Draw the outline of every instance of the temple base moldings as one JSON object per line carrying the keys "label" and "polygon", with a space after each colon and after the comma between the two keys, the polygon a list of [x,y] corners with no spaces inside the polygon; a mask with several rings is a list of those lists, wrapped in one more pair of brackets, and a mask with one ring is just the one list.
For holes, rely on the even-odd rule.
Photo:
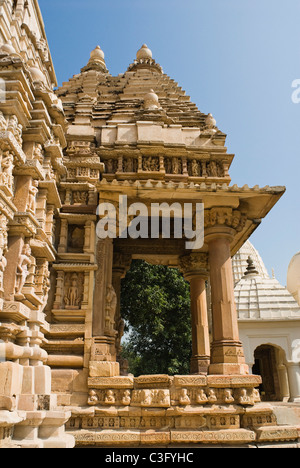
{"label": "temple base moldings", "polygon": [[72,415],[67,424],[67,433],[74,436],[78,447],[149,447],[154,446],[167,447],[190,446],[199,447],[232,446],[239,447],[262,446],[266,444],[273,446],[282,446],[297,447],[300,434],[300,429],[296,427],[278,425],[272,406],[261,402],[257,388],[260,383],[260,377],[251,375],[244,376],[240,375],[223,376],[219,375],[188,375],[171,377],[167,375],[134,376],[119,376],[110,378],[90,377],[88,382],[89,388],[88,406],[84,407],[71,408]]}

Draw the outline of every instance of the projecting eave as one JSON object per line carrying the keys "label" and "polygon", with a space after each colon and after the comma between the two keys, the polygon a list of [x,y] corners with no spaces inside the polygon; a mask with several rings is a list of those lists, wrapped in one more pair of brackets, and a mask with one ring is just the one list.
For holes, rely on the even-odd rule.
{"label": "projecting eave", "polygon": [[167,202],[169,204],[177,202],[182,203],[203,203],[205,210],[224,208],[232,211],[237,210],[242,213],[246,220],[242,228],[234,237],[231,244],[231,252],[234,256],[252,234],[285,192],[285,187],[268,187],[261,188],[257,186],[250,188],[247,186],[240,188],[236,185],[229,187],[225,184],[214,184],[208,185],[204,182],[200,184],[167,182],[150,180],[145,181],[139,180],[133,182],[128,180],[122,181],[114,180],[109,183],[105,178],[96,185],[101,198],[112,203],[119,203],[119,195],[127,195],[129,204],[138,201],[146,204]]}

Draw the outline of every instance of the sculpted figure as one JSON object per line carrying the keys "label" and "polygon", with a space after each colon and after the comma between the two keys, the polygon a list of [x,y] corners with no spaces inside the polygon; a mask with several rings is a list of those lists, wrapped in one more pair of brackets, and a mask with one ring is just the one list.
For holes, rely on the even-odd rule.
{"label": "sculpted figure", "polygon": [[234,397],[232,395],[232,390],[230,389],[226,389],[225,392],[225,403],[230,403],[234,402]]}
{"label": "sculpted figure", "polygon": [[187,389],[182,389],[179,396],[179,400],[180,404],[185,405],[189,405],[190,403],[190,399],[187,392]]}
{"label": "sculpted figure", "polygon": [[123,396],[122,400],[122,404],[127,406],[130,405],[131,401],[130,395],[130,391],[129,390],[125,390]]}
{"label": "sculpted figure", "polygon": [[77,274],[73,274],[71,280],[71,285],[68,289],[67,295],[65,297],[65,302],[67,307],[70,308],[79,308],[81,297],[79,290],[78,283],[78,276]]}
{"label": "sculpted figure", "polygon": [[241,391],[239,401],[242,404],[250,404],[250,398],[247,393],[247,390],[245,389],[241,389]]}
{"label": "sculpted figure", "polygon": [[88,404],[91,405],[95,405],[97,404],[99,400],[97,394],[94,390],[90,390],[89,393]]}
{"label": "sculpted figure", "polygon": [[32,182],[31,186],[29,190],[28,206],[27,210],[33,214],[35,214],[36,210],[36,198],[38,191],[38,181],[32,181]]}
{"label": "sculpted figure", "polygon": [[26,280],[29,274],[29,269],[31,265],[31,250],[29,245],[25,244],[22,251],[17,267],[16,285],[15,289],[15,293],[16,295],[20,295],[22,294],[22,290],[26,282]]}
{"label": "sculpted figure", "polygon": [[200,174],[199,165],[196,159],[195,158],[192,162],[192,176],[194,177],[198,177]]}
{"label": "sculpted figure", "polygon": [[18,119],[16,116],[17,115],[13,115],[9,118],[7,130],[11,131],[15,137],[18,143],[22,146],[22,132],[23,128],[21,124],[19,124]]}
{"label": "sculpted figure", "polygon": [[211,389],[209,390],[208,401],[211,403],[213,403],[217,401],[217,396],[216,398],[215,390]]}
{"label": "sculpted figure", "polygon": [[198,404],[202,404],[207,403],[208,399],[206,395],[206,394],[202,388],[197,394],[197,402]]}
{"label": "sculpted figure", "polygon": [[179,163],[178,158],[173,158],[172,163],[172,171],[174,175],[179,174],[180,172]]}
{"label": "sculpted figure", "polygon": [[114,168],[113,159],[109,159],[106,163],[106,173],[110,174],[114,172]]}
{"label": "sculpted figure", "polygon": [[115,404],[115,399],[114,394],[112,390],[108,390],[106,394],[105,401],[105,403]]}
{"label": "sculpted figure", "polygon": [[215,161],[211,161],[210,164],[210,177],[217,177],[218,175],[216,162]]}
{"label": "sculpted figure", "polygon": [[42,165],[44,157],[43,154],[43,148],[41,144],[36,144],[34,149],[33,152],[33,159],[39,161]]}
{"label": "sculpted figure", "polygon": [[13,155],[8,151],[3,154],[2,165],[2,172],[1,176],[2,182],[5,185],[10,189],[12,189],[13,183],[13,174],[12,176],[13,170]]}
{"label": "sculpted figure", "polygon": [[0,130],[2,130],[2,131],[7,129],[7,122],[5,118],[3,113],[0,110]]}
{"label": "sculpted figure", "polygon": [[114,289],[112,285],[111,285],[107,288],[106,303],[106,311],[105,324],[107,331],[112,332],[114,331],[115,317],[116,310],[117,304],[117,297]]}

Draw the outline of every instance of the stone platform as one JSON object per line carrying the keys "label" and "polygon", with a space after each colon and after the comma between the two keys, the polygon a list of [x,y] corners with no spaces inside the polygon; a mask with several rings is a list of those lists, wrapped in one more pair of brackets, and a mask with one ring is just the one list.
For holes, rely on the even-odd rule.
{"label": "stone platform", "polygon": [[296,426],[278,425],[272,406],[261,402],[256,388],[260,383],[260,377],[251,375],[239,376],[200,376],[196,375],[170,377],[166,375],[152,375],[135,378],[131,376],[106,378],[94,377],[89,379],[90,394],[87,407],[71,409],[72,415],[67,424],[67,432],[74,436],[78,447],[148,447],[219,446],[276,446],[280,445],[298,447],[300,428]]}

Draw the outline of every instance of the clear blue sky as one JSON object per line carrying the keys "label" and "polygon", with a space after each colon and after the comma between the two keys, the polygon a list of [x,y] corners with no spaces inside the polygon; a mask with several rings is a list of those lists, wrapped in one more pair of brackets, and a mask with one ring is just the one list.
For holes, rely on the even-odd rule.
{"label": "clear blue sky", "polygon": [[292,102],[292,82],[300,77],[300,0],[192,0],[39,0],[59,84],[78,73],[88,61],[90,52],[99,44],[105,53],[107,65],[112,76],[123,73],[134,59],[138,50],[144,42],[151,48],[154,57],[168,75],[177,81],[197,105],[202,112],[213,114],[220,129],[228,135],[227,142],[228,151],[236,155],[231,171],[232,183],[254,185],[285,185],[288,191],[263,222],[251,239],[261,255],[269,271],[274,268],[277,279],[285,286],[287,268],[292,255],[300,250],[300,105]]}

